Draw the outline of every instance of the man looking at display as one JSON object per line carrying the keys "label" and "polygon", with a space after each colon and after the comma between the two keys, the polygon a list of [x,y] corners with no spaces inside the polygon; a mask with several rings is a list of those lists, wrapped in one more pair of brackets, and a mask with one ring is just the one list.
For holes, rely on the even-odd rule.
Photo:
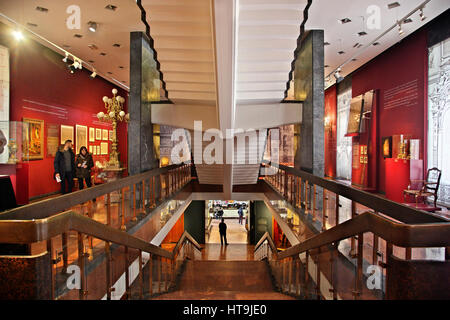
{"label": "man looking at display", "polygon": [[[56,154],[54,162],[55,175],[55,179],[61,184],[61,194],[71,193],[73,186],[73,182],[75,170],[75,156],[72,150],[72,141],[67,139],[62,147],[61,145]],[[66,189],[66,180],[67,182],[67,192]]]}

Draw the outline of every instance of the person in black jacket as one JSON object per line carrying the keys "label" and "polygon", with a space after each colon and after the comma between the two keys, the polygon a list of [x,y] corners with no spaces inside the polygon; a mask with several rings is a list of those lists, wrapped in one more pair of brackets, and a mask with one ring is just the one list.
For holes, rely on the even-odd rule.
{"label": "person in black jacket", "polygon": [[82,146],[80,149],[79,154],[77,155],[75,164],[76,166],[76,175],[78,179],[79,184],[79,188],[81,191],[84,187],[84,180],[88,188],[92,186],[91,177],[91,170],[94,165],[92,157],[85,146]]}
{"label": "person in black jacket", "polygon": [[224,221],[224,219],[223,217],[220,224],[219,222],[219,231],[221,240],[221,244],[222,246],[224,241],[225,241],[225,245],[228,245],[226,235],[227,226]]}
{"label": "person in black jacket", "polygon": [[[54,175],[57,181],[61,183],[61,193],[65,194],[71,192],[73,187],[73,181],[75,173],[75,156],[72,150],[72,141],[67,139],[62,147],[61,145],[56,154],[54,162]],[[67,191],[66,188],[66,180],[67,182]]]}

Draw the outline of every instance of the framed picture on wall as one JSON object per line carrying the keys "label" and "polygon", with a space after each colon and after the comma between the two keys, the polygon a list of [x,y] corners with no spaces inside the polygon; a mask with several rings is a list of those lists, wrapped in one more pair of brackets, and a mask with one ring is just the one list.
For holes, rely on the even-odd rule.
{"label": "framed picture on wall", "polygon": [[113,139],[113,130],[109,130],[109,141],[112,141]]}
{"label": "framed picture on wall", "polygon": [[93,148],[92,147],[94,146],[90,145],[89,148],[89,153],[92,154],[93,152]]}
{"label": "framed picture on wall", "polygon": [[58,149],[60,138],[59,131],[59,125],[55,124],[47,124],[47,133],[46,137],[47,143],[47,151],[46,156],[49,157],[55,157],[56,153]]}
{"label": "framed picture on wall", "polygon": [[73,126],[61,125],[60,140],[60,144],[64,144],[65,141],[68,140],[74,141],[74,128]]}
{"label": "framed picture on wall", "polygon": [[76,125],[76,137],[75,154],[77,154],[82,146],[85,146],[85,148],[88,144],[88,131],[87,126],[80,125]]}
{"label": "framed picture on wall", "polygon": [[108,153],[108,142],[101,142],[101,146],[100,144],[101,150],[101,155],[107,155]]}
{"label": "framed picture on wall", "polygon": [[95,145],[93,146],[92,147],[92,153],[93,155],[97,155],[97,150]]}
{"label": "framed picture on wall", "polygon": [[44,121],[40,120],[27,118],[23,118],[23,156],[24,160],[38,160],[43,159],[44,153]]}
{"label": "framed picture on wall", "polygon": [[89,142],[95,142],[95,128],[90,127],[89,130]]}
{"label": "framed picture on wall", "polygon": [[384,158],[392,158],[392,136],[388,137],[383,137],[382,140],[382,153]]}
{"label": "framed picture on wall", "polygon": [[101,129],[97,128],[95,130],[95,140],[101,140]]}
{"label": "framed picture on wall", "polygon": [[96,151],[97,155],[98,155],[102,154],[100,152],[100,147],[98,144],[96,147]]}
{"label": "framed picture on wall", "polygon": [[107,141],[108,141],[108,131],[107,129],[103,129],[102,132],[102,140]]}

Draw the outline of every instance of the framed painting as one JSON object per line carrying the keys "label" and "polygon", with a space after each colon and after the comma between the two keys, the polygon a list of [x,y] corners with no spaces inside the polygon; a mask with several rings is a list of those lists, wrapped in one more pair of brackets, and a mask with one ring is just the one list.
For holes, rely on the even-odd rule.
{"label": "framed painting", "polygon": [[47,127],[47,148],[46,146],[47,151],[46,156],[49,157],[55,157],[59,144],[59,125],[55,124],[48,124]]}
{"label": "framed painting", "polygon": [[97,155],[97,150],[95,145],[90,147],[92,147],[92,152],[90,152],[94,155]]}
{"label": "framed painting", "polygon": [[383,137],[382,140],[382,153],[384,158],[392,158],[392,136],[388,137]]}
{"label": "framed painting", "polygon": [[91,127],[89,129],[89,142],[95,142],[95,128]]}
{"label": "framed painting", "polygon": [[61,125],[60,140],[60,144],[64,144],[65,141],[68,140],[74,141],[74,128],[73,126]]}
{"label": "framed painting", "polygon": [[101,155],[107,155],[108,153],[108,142],[101,142],[101,146],[100,144],[101,150]]}
{"label": "framed painting", "polygon": [[97,128],[95,130],[95,140],[101,140],[101,133],[102,135],[101,129]]}
{"label": "framed painting", "polygon": [[363,108],[363,97],[361,94],[360,96],[354,97],[351,101],[349,113],[347,132],[346,136],[351,136],[358,135],[360,132],[361,124],[361,120]]}
{"label": "framed painting", "polygon": [[82,146],[85,146],[85,148],[88,144],[88,130],[87,126],[80,125],[76,125],[76,137],[75,154],[77,154]]}
{"label": "framed painting", "polygon": [[93,148],[92,147],[94,146],[90,145],[89,148],[89,153],[92,154],[93,152]]}
{"label": "framed painting", "polygon": [[24,118],[23,121],[23,156],[24,160],[38,160],[43,159],[44,153],[44,120],[40,120],[27,118]]}
{"label": "framed painting", "polygon": [[102,132],[102,140],[104,141],[108,141],[108,131],[107,129],[103,129]]}
{"label": "framed painting", "polygon": [[97,155],[98,155],[102,154],[100,152],[100,147],[98,144],[96,147],[96,151]]}

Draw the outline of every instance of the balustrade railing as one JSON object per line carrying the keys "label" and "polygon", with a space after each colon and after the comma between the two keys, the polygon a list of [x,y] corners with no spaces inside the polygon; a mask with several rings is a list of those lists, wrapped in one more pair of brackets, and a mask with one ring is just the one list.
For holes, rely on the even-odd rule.
{"label": "balustrade railing", "polygon": [[[301,242],[279,253],[268,233],[255,246],[255,257],[269,261],[272,272],[280,291],[306,299],[376,299],[405,297],[405,292],[407,274],[400,275],[399,271],[410,272],[413,266],[418,270],[422,267],[429,266],[429,279],[420,283],[426,287],[439,286],[440,282],[447,283],[450,276],[449,254],[450,240],[450,223],[445,217],[420,211],[346,185],[312,175],[300,170],[266,162],[265,165],[271,167],[273,175],[268,175],[264,178],[280,196],[285,207],[300,217],[302,221],[309,221],[309,227],[315,230],[306,237],[304,233],[298,236]],[[443,290],[440,294],[448,295],[447,290]],[[435,266],[441,271],[432,271]],[[439,298],[439,291],[434,292]]]}

